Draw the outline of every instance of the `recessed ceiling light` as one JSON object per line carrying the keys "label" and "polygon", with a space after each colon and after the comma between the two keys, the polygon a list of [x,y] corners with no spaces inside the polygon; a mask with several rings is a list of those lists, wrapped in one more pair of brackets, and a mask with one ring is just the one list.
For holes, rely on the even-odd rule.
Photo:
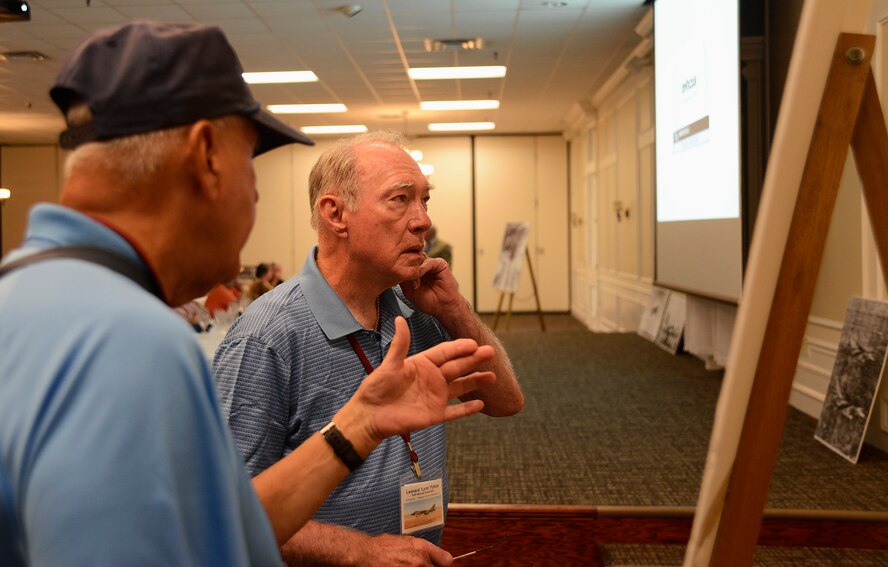
{"label": "recessed ceiling light", "polygon": [[420,109],[425,110],[435,111],[438,110],[467,110],[498,109],[500,104],[498,100],[464,100],[462,101],[424,101],[420,103]]}
{"label": "recessed ceiling light", "polygon": [[7,188],[0,188],[0,200],[5,200],[10,198],[11,196],[11,190]]}
{"label": "recessed ceiling light", "polygon": [[3,52],[0,52],[0,62],[13,61],[13,60],[20,61],[33,61],[38,62],[47,60],[49,58],[44,54],[37,51],[7,51]]}
{"label": "recessed ceiling light", "polygon": [[268,105],[268,110],[273,113],[280,114],[298,114],[321,113],[330,113],[347,112],[347,107],[343,104],[334,103],[336,104],[288,104]]}
{"label": "recessed ceiling light", "polygon": [[306,126],[299,129],[306,134],[338,134],[361,133],[369,131],[366,125],[341,125],[339,126]]}
{"label": "recessed ceiling light", "polygon": [[454,131],[477,130],[493,130],[495,127],[495,123],[491,122],[465,122],[461,123],[430,123],[428,127],[430,131]]}
{"label": "recessed ceiling light", "polygon": [[411,157],[416,161],[419,162],[423,160],[424,155],[422,151],[417,149],[414,149],[409,152]]}
{"label": "recessed ceiling light", "polygon": [[553,8],[562,8],[568,6],[568,2],[564,1],[545,1],[541,3],[543,6]]}
{"label": "recessed ceiling light", "polygon": [[434,166],[432,164],[422,163],[418,164],[423,175],[428,176],[433,174],[435,170]]}
{"label": "recessed ceiling light", "polygon": [[317,82],[318,78],[314,72],[308,71],[279,71],[275,72],[246,72],[241,74],[245,81],[250,84],[266,84],[289,83],[294,83]]}
{"label": "recessed ceiling light", "polygon": [[410,68],[408,71],[409,76],[415,80],[456,79],[489,78],[495,78],[504,77],[506,73],[506,66],[470,66],[468,67],[442,67]]}

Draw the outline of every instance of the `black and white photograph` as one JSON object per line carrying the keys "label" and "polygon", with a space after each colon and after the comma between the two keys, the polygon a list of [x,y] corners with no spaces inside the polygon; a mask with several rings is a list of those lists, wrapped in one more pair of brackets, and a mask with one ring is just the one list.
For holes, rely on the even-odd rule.
{"label": "black and white photograph", "polygon": [[670,291],[663,316],[655,341],[660,347],[673,354],[677,353],[681,343],[686,317],[686,298],[684,294]]}
{"label": "black and white photograph", "polygon": [[665,312],[670,292],[663,288],[653,287],[645,308],[642,314],[637,332],[641,336],[652,341],[656,340]]}
{"label": "black and white photograph", "polygon": [[514,293],[518,291],[520,276],[523,265],[530,223],[526,222],[511,222],[506,225],[499,261],[493,284],[494,288],[504,292]]}
{"label": "black and white photograph", "polygon": [[815,438],[852,463],[857,463],[871,415],[875,396],[884,371],[886,348],[888,344],[888,302],[854,297],[849,301],[835,363],[815,434]]}

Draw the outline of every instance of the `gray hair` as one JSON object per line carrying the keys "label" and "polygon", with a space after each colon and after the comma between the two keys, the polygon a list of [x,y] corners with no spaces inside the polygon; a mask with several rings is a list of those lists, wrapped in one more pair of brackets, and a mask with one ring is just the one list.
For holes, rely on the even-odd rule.
{"label": "gray hair", "polygon": [[357,175],[357,147],[371,145],[386,145],[406,149],[408,139],[398,130],[386,130],[366,133],[350,138],[339,140],[323,153],[313,167],[309,177],[309,203],[312,211],[311,225],[315,230],[321,226],[317,204],[322,196],[330,194],[342,197],[347,211],[356,211],[359,195]]}
{"label": "gray hair", "polygon": [[[156,174],[173,152],[179,151],[181,143],[185,141],[190,125],[184,125],[102,141],[91,142],[81,145],[70,153],[65,163],[64,174],[66,178],[77,168],[83,166],[97,166],[112,171],[116,176],[122,187],[130,187]],[[69,127],[88,123],[92,118],[91,111],[84,102],[73,103],[67,114],[66,119]],[[227,116],[210,121],[222,130],[234,117]]]}

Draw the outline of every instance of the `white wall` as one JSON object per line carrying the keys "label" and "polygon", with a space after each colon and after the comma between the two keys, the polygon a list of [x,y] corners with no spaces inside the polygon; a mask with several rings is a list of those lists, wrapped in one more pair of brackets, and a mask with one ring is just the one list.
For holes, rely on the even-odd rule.
{"label": "white wall", "polygon": [[[582,159],[582,164],[571,168],[573,238],[580,241],[579,248],[585,253],[573,255],[571,267],[573,282],[572,313],[591,329],[605,331],[635,331],[650,292],[653,269],[653,201],[654,157],[652,71],[648,68],[629,75],[604,97],[599,107],[576,117],[570,135],[572,144],[581,147],[574,154]],[[621,205],[620,218],[616,213],[616,203]]]}
{"label": "white wall", "polygon": [[[496,312],[502,293],[492,287],[507,223],[529,221],[530,227],[527,246],[541,308],[545,311],[567,311],[569,307],[568,274],[568,182],[567,143],[561,136],[486,136],[475,139],[475,188],[477,281],[478,289],[476,309],[480,312]],[[536,311],[537,305],[531,273],[526,261],[513,299],[512,312]],[[508,311],[508,300],[502,304],[502,312]]]}
{"label": "white wall", "polygon": [[2,204],[2,245],[0,256],[21,244],[26,226],[28,212],[33,205],[39,202],[57,202],[62,184],[62,170],[61,165],[64,152],[60,151],[57,146],[1,146],[0,151],[0,186],[11,189],[12,197]]}

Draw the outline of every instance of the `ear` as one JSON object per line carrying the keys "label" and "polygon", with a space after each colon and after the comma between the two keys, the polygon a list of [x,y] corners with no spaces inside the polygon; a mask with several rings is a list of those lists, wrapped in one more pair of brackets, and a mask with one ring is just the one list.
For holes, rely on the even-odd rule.
{"label": "ear", "polygon": [[347,236],[347,223],[345,217],[345,210],[343,201],[338,195],[330,194],[325,194],[318,199],[317,206],[320,219],[323,224],[330,230],[340,236]]}
{"label": "ear", "polygon": [[220,174],[222,163],[221,140],[217,128],[210,122],[206,120],[199,120],[190,127],[188,134],[188,144],[187,159],[188,165],[192,172],[196,188],[199,193],[214,200],[218,197],[221,191]]}

